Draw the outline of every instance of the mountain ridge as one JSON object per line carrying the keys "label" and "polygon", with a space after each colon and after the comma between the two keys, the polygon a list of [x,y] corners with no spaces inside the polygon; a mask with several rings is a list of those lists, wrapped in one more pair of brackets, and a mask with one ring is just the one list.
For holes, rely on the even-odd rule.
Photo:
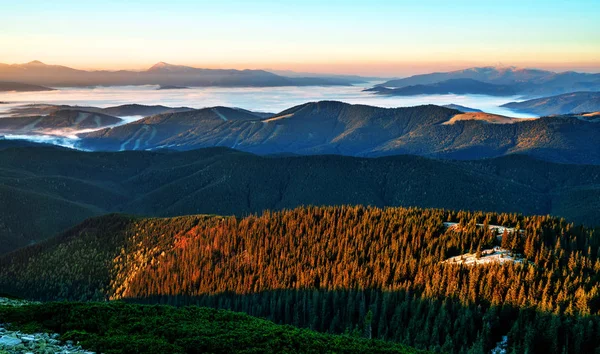
{"label": "mountain ridge", "polygon": [[54,91],[57,89],[42,86],[33,84],[22,83],[18,82],[14,82],[0,81],[0,92],[12,92],[10,91],[19,92],[29,92],[50,91]]}
{"label": "mountain ridge", "polygon": [[436,95],[453,94],[477,94],[495,96],[511,96],[516,94],[517,92],[514,88],[508,85],[501,85],[488,83],[468,78],[455,78],[428,84],[421,84],[405,86],[397,88],[389,88],[383,85],[363,90],[366,92],[373,92],[376,94],[392,96]]}
{"label": "mountain ridge", "polygon": [[205,87],[209,86],[228,87],[268,87],[291,86],[347,86],[357,81],[352,79],[339,77],[308,77],[304,78],[286,77],[262,70],[210,69],[203,69],[180,65],[174,65],[161,62],[143,71],[134,71],[122,70],[112,71],[104,70],[90,71],[75,69],[59,65],[48,65],[38,61],[23,64],[0,64],[0,81],[18,81],[27,84],[45,85],[54,87],[107,86],[138,85],[186,86]]}
{"label": "mountain ridge", "polygon": [[389,80],[376,86],[377,87],[399,88],[416,85],[429,85],[451,79],[474,79],[485,83],[511,86],[516,93],[530,97],[534,96],[559,94],[581,90],[591,91],[600,89],[600,73],[580,73],[572,71],[556,72],[546,70],[510,67],[475,67],[466,69],[447,72],[439,72],[415,75],[406,78]]}
{"label": "mountain ridge", "polygon": [[14,107],[2,114],[9,117],[17,117],[37,115],[47,115],[60,110],[72,110],[83,111],[93,113],[99,113],[114,116],[147,116],[166,113],[184,112],[194,110],[194,108],[186,107],[169,107],[161,105],[124,104],[116,106],[111,106],[103,108],[98,107],[88,106],[45,104],[28,104]]}
{"label": "mountain ridge", "polygon": [[82,130],[97,129],[118,124],[124,121],[120,118],[101,113],[95,113],[82,110],[70,109],[58,109],[46,115],[41,116],[8,117],[0,118],[0,133],[9,134],[29,134],[33,133],[40,134],[48,134],[53,135],[56,131],[60,136],[70,132],[77,132]]}
{"label": "mountain ridge", "polygon": [[214,148],[182,152],[166,151],[85,152],[48,147],[22,147],[10,140],[6,147],[0,150],[0,198],[6,202],[0,204],[0,234],[4,235],[0,253],[49,237],[89,217],[114,212],[153,216],[170,216],[209,213],[241,216],[268,210],[278,210],[304,205],[335,205],[358,204],[382,206],[418,206],[560,215],[576,222],[594,224],[598,221],[600,173],[600,166],[566,165],[556,164],[517,155],[488,160],[466,161],[447,161],[407,155],[376,158],[361,158],[333,155],[264,157],[225,148]]}
{"label": "mountain ridge", "polygon": [[[457,121],[453,124],[445,124],[462,111],[431,105],[397,108],[382,108],[364,105],[352,105],[335,101],[309,102],[290,108],[267,118],[219,121],[210,108],[189,112],[172,114],[167,117],[149,117],[139,121],[121,126],[80,135],[79,148],[108,151],[153,149],[166,147],[178,150],[188,150],[208,147],[223,146],[262,155],[279,154],[294,154],[307,155],[330,154],[371,157],[401,154],[411,154],[438,158],[459,159],[475,159],[496,157],[514,153],[528,154],[534,157],[562,163],[600,164],[600,148],[590,142],[600,139],[600,125],[592,120],[570,115],[506,121],[514,124],[489,124],[483,119]],[[189,124],[176,126],[172,123],[185,119]],[[162,124],[166,119],[171,120],[168,125]]]}
{"label": "mountain ridge", "polygon": [[575,92],[517,102],[510,102],[501,106],[516,111],[531,113],[542,115],[571,114],[576,114],[600,111],[600,92],[582,91],[584,92]]}

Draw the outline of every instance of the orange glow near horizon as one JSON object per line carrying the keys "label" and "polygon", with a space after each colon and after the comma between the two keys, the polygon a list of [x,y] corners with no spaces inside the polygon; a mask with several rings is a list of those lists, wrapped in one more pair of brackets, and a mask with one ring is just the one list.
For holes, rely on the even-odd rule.
{"label": "orange glow near horizon", "polygon": [[[513,66],[525,68],[532,68],[550,70],[559,72],[564,71],[600,72],[600,61],[578,62],[536,62],[532,61],[518,62],[492,62],[470,61],[436,62],[431,61],[403,62],[331,62],[327,63],[309,62],[275,62],[271,63],[215,62],[186,62],[164,61],[174,65],[184,65],[198,68],[217,69],[256,69],[278,71],[292,71],[302,73],[351,75],[376,76],[384,77],[413,75],[425,73],[459,70],[473,67],[490,66]],[[39,60],[49,65],[62,65],[83,70],[128,70],[141,71],[146,70],[158,62],[135,63],[131,62],[99,62],[86,64],[66,61],[62,62],[47,61],[39,58],[32,58],[15,64],[21,64],[35,60]],[[0,56],[0,63],[7,64],[14,64],[5,62]]]}
{"label": "orange glow near horizon", "polygon": [[600,23],[597,19],[600,8],[599,0],[547,1],[530,1],[514,0],[492,1],[463,0],[449,3],[439,0],[403,1],[395,0],[349,0],[255,1],[227,0],[115,1],[32,0],[5,2],[0,13],[0,63],[22,63],[35,60],[82,69],[128,69],[143,70],[161,61],[173,64],[209,68],[290,70],[300,72],[365,75],[386,77],[462,69],[477,66],[511,66],[547,69],[558,71],[600,72]]}

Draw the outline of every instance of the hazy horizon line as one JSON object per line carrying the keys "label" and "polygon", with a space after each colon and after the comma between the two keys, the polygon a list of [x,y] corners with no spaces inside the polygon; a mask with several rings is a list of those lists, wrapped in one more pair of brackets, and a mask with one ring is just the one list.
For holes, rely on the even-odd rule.
{"label": "hazy horizon line", "polygon": [[397,76],[415,75],[436,72],[444,72],[462,70],[477,67],[486,67],[507,68],[512,67],[520,69],[537,69],[561,72],[575,71],[589,73],[600,73],[600,62],[563,63],[537,62],[494,63],[465,61],[449,62],[404,62],[400,61],[390,62],[365,62],[361,63],[351,62],[294,63],[281,62],[277,63],[244,63],[240,62],[214,63],[208,62],[201,64],[187,62],[183,63],[160,60],[153,63],[142,63],[132,64],[118,63],[112,64],[78,65],[74,63],[60,63],[38,59],[10,63],[2,62],[7,65],[22,65],[36,62],[40,62],[46,65],[59,66],[65,66],[73,69],[89,71],[117,71],[121,70],[136,71],[144,71],[159,63],[165,63],[170,65],[191,67],[201,69],[263,70],[272,72],[279,71],[289,71],[295,73],[370,76],[390,77]]}

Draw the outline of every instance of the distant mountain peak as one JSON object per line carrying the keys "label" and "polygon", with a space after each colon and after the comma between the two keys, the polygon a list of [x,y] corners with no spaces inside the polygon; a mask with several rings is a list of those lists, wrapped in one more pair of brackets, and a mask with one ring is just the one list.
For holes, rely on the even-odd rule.
{"label": "distant mountain peak", "polygon": [[0,82],[17,82],[25,84],[55,87],[106,86],[139,85],[155,85],[170,86],[170,88],[191,87],[272,87],[295,86],[349,86],[353,80],[325,77],[303,78],[289,78],[261,70],[222,69],[169,64],[163,60],[146,69],[138,70],[89,70],[77,69],[55,64],[46,64],[36,60],[34,61],[8,64],[0,63]]}
{"label": "distant mountain peak", "polygon": [[36,60],[26,63],[26,65],[34,65],[45,66],[46,64],[38,60]]}
{"label": "distant mountain peak", "polygon": [[455,71],[458,72],[476,72],[483,73],[504,72],[512,72],[517,71],[524,70],[524,68],[517,67],[515,66],[501,65],[498,65],[494,66],[489,66],[473,67],[462,70]]}
{"label": "distant mountain peak", "polygon": [[150,69],[156,69],[168,67],[172,66],[174,65],[164,62],[161,61],[153,65]]}
{"label": "distant mountain peak", "polygon": [[176,71],[194,69],[194,68],[186,66],[179,65],[175,65],[164,62],[159,62],[148,69],[148,71]]}
{"label": "distant mountain peak", "polygon": [[525,68],[512,65],[497,65],[489,67],[498,70],[512,70],[510,71],[518,70],[522,70]]}

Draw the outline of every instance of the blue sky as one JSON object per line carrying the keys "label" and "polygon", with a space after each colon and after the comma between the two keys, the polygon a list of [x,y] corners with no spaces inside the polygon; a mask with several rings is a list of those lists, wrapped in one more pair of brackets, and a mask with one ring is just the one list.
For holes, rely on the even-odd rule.
{"label": "blue sky", "polygon": [[361,1],[259,1],[0,1],[0,62],[11,63],[38,60],[84,68],[143,68],[159,61],[206,67],[266,68],[367,73],[396,74],[479,65],[512,65],[570,69],[595,70],[600,67],[600,0],[560,1],[466,1],[395,1],[383,0]]}

